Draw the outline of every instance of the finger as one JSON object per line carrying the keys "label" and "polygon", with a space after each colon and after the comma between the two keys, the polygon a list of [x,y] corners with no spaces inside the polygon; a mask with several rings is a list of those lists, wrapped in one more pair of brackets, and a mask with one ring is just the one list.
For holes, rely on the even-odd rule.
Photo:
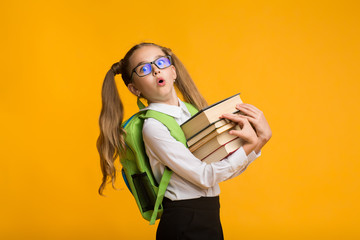
{"label": "finger", "polygon": [[245,118],[246,120],[246,117],[242,115],[232,114],[224,114],[220,116],[220,118],[224,118],[234,122],[242,122]]}
{"label": "finger", "polygon": [[242,121],[241,129],[242,128],[247,127],[252,129],[256,132],[257,132],[257,128],[259,124],[258,123],[257,119],[245,116],[243,116],[244,121]]}
{"label": "finger", "polygon": [[240,104],[238,104],[239,106],[248,110],[255,113],[261,113],[261,110],[260,110],[254,106],[250,104],[244,103]]}
{"label": "finger", "polygon": [[239,117],[247,119],[249,123],[254,124],[256,125],[257,121],[256,116],[251,116],[239,114],[236,115],[239,116]]}
{"label": "finger", "polygon": [[[229,121],[233,122],[239,126],[240,128],[241,130],[244,126],[245,123],[250,124],[246,117],[245,116],[233,115],[227,115],[226,113],[225,117],[230,117],[226,119],[231,120]],[[237,129],[239,129],[238,127],[234,127]]]}
{"label": "finger", "polygon": [[242,105],[237,105],[236,108],[246,115],[252,117],[256,117],[256,113],[255,113],[244,106]]}
{"label": "finger", "polygon": [[251,127],[249,123],[247,122],[245,122],[243,127],[241,129],[237,128],[236,130],[234,129],[230,130],[229,133],[230,134],[238,137],[246,141],[250,140],[251,136],[256,136],[256,132]]}
{"label": "finger", "polygon": [[232,130],[228,133],[231,135],[237,136],[238,137],[246,141],[248,140],[246,135],[245,135],[243,131],[239,130]]}
{"label": "finger", "polygon": [[262,112],[261,110],[257,108],[253,105],[245,103],[241,104],[239,105],[241,105],[245,108],[250,110],[251,111],[255,113],[257,113],[261,114]]}

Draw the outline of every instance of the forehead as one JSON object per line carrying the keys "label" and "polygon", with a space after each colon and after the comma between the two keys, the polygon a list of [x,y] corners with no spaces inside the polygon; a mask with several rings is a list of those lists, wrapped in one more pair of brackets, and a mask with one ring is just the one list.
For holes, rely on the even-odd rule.
{"label": "forehead", "polygon": [[143,46],[135,51],[129,60],[130,62],[131,67],[135,67],[137,65],[141,62],[150,62],[154,60],[158,55],[163,56],[164,54],[162,50],[158,47],[154,46]]}

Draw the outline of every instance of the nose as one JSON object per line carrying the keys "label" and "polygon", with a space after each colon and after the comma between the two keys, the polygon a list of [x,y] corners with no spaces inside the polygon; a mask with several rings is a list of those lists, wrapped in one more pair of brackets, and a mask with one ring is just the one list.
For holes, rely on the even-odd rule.
{"label": "nose", "polygon": [[160,69],[154,64],[152,64],[152,71],[154,76],[158,74],[159,72],[160,74]]}

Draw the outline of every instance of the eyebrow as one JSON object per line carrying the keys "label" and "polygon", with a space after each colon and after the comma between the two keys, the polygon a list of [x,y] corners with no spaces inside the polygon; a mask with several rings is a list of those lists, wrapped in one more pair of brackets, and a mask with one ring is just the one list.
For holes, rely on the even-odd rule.
{"label": "eyebrow", "polygon": [[[136,67],[145,63],[150,63],[146,61],[142,61],[136,65]],[[155,58],[155,60],[159,58],[160,57],[165,57],[162,55],[157,55]]]}

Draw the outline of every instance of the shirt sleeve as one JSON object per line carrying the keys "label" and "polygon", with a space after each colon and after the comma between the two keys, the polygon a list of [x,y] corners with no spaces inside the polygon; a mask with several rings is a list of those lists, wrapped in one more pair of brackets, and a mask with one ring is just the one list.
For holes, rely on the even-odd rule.
{"label": "shirt sleeve", "polygon": [[183,144],[172,137],[167,127],[155,119],[150,118],[145,120],[143,128],[143,137],[145,148],[149,158],[153,158],[169,168],[177,174],[198,186],[204,189],[210,188],[223,181],[235,176],[236,173],[241,173],[241,171],[247,167],[249,160],[242,147],[226,158],[221,161],[208,164],[195,157]]}

